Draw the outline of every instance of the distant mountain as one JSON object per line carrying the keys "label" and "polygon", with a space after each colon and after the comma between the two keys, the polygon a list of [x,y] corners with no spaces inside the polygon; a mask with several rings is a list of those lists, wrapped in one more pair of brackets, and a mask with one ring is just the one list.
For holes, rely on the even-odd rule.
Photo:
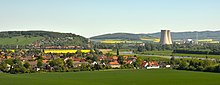
{"label": "distant mountain", "polygon": [[86,45],[88,43],[88,39],[84,37],[70,33],[63,33],[47,31],[6,31],[4,32],[0,32],[0,45],[28,45],[33,44],[37,45],[50,46],[65,46],[69,45],[80,46]]}
{"label": "distant mountain", "polygon": [[[196,39],[197,33],[198,35],[198,39],[209,39],[220,40],[220,31],[203,31],[199,32],[193,31],[195,32],[172,32],[171,35],[173,40],[186,39]],[[124,33],[119,33],[107,34],[91,37],[91,39],[117,39],[132,40],[140,40],[140,38],[160,38],[160,32],[156,32],[158,33],[144,34],[140,34]]]}
{"label": "distant mountain", "polygon": [[153,38],[153,37],[146,34],[139,34],[125,33],[115,33],[111,34],[106,34],[92,37],[89,39],[115,39],[130,40],[140,40],[140,38],[150,38],[148,37],[152,38]]}

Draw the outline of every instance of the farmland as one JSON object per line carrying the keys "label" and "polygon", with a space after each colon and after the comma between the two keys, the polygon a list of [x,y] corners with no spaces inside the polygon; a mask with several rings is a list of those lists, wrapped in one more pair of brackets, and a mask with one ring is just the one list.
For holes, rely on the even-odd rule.
{"label": "farmland", "polygon": [[169,69],[161,69],[157,70],[125,70],[105,71],[84,72],[73,73],[75,72],[63,73],[43,73],[23,74],[16,74],[18,75],[6,74],[0,73],[0,81],[2,85],[13,85],[11,84],[22,85],[28,84],[35,85],[216,85],[220,83],[219,78],[220,78],[220,74],[216,73],[215,73],[193,72],[189,71],[167,70]]}
{"label": "farmland", "polygon": [[138,41],[124,40],[103,40],[99,42],[109,44],[122,43],[130,43],[128,44],[137,43],[144,43],[142,41]]}
{"label": "farmland", "polygon": [[[79,50],[61,50],[54,49],[50,50],[52,49],[48,49],[43,51],[45,52],[43,53],[75,53]],[[80,50],[82,53],[89,53],[91,51],[89,50]]]}
{"label": "farmland", "polygon": [[32,43],[38,40],[43,39],[43,37],[30,37],[32,38],[21,36],[17,36],[19,37],[4,38],[0,38],[0,45],[27,45]]}

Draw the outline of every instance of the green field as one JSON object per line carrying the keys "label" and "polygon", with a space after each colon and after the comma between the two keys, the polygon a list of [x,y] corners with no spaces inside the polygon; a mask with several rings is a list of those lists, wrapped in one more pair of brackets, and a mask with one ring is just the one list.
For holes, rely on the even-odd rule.
{"label": "green field", "polygon": [[143,54],[151,55],[155,55],[166,56],[174,55],[172,56],[178,56],[183,57],[181,56],[187,57],[188,56],[193,57],[206,58],[207,55],[209,58],[213,58],[220,59],[220,55],[213,55],[199,54],[190,54],[176,53],[172,53],[172,51],[148,51]]}
{"label": "green field", "polygon": [[216,73],[196,72],[187,71],[169,70],[164,69],[160,69],[158,70],[126,70],[106,71],[85,72],[79,72],[73,73],[75,72],[63,73],[43,73],[23,74],[15,74],[17,75],[11,74],[6,74],[0,73],[0,84],[3,85],[14,85],[12,84],[19,85],[28,85],[26,84],[33,85],[219,85],[220,83],[219,78],[220,80],[220,74]]}
{"label": "green field", "polygon": [[28,38],[30,37],[19,36],[18,37],[6,38],[0,38],[0,45],[27,45],[32,43],[38,40],[43,39],[43,37],[32,37]]}

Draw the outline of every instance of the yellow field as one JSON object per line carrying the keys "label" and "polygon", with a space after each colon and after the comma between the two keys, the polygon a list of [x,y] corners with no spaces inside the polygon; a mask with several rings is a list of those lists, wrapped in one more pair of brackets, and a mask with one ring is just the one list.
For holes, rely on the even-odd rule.
{"label": "yellow field", "polygon": [[[44,50],[44,53],[76,53],[78,51],[76,50],[58,50],[54,49],[52,50]],[[82,53],[89,53],[91,51],[89,50],[81,50]]]}
{"label": "yellow field", "polygon": [[152,38],[139,38],[142,40],[147,41],[160,42],[160,39]]}
{"label": "yellow field", "polygon": [[76,50],[44,50],[44,53],[76,53],[78,51]]}
{"label": "yellow field", "polygon": [[7,50],[7,52],[15,52],[15,50]]}
{"label": "yellow field", "polygon": [[91,51],[89,50],[81,50],[82,53],[89,53]]}

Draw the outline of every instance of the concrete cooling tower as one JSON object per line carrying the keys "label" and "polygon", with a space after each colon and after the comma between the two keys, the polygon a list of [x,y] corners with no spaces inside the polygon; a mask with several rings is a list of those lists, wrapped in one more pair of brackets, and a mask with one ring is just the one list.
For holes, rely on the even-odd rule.
{"label": "concrete cooling tower", "polygon": [[172,44],[172,42],[170,30],[161,30],[161,34],[160,43],[164,45],[167,44],[167,45]]}

